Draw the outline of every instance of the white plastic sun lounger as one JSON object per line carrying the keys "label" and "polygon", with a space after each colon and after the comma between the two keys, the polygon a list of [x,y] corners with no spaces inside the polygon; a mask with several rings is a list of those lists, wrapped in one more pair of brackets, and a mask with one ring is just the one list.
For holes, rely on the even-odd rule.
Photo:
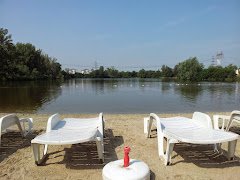
{"label": "white plastic sun lounger", "polygon": [[[158,152],[160,157],[164,159],[165,166],[171,164],[171,155],[175,143],[179,143],[183,142],[185,143],[200,144],[213,144],[216,150],[218,143],[228,142],[228,159],[232,159],[234,156],[236,145],[239,135],[231,132],[226,132],[218,130],[214,130],[212,127],[212,123],[210,117],[206,114],[198,112],[194,112],[192,119],[181,117],[163,118],[159,118],[155,113],[151,113],[149,118],[144,118],[145,124],[145,129],[147,129],[147,137],[150,137],[151,129],[154,121],[157,128],[158,148]],[[167,140],[167,144],[166,153],[164,153],[164,148],[163,146],[164,138],[168,139]]]}
{"label": "white plastic sun lounger", "polygon": [[[24,118],[20,119],[14,114],[9,114],[0,118],[0,146],[1,144],[1,135],[2,135],[4,131],[8,131],[8,128],[14,125],[18,125],[17,126],[23,137],[24,137],[29,133],[31,132],[32,128],[33,121],[32,118]],[[26,124],[28,124],[28,129],[26,129]]]}
{"label": "white plastic sun lounger", "polygon": [[222,115],[213,115],[214,129],[219,129],[220,122],[218,121],[222,119],[221,130],[229,131],[230,128],[233,122],[233,121],[239,123],[240,123],[240,111],[235,110],[231,112],[230,116]]}
{"label": "white plastic sun lounger", "polygon": [[[91,141],[96,141],[97,148],[99,159],[104,162],[104,155],[103,157],[104,147],[103,141],[104,131],[104,122],[103,113],[99,113],[99,117],[93,118],[87,118],[83,119],[75,118],[66,118],[62,120],[60,119],[59,114],[55,114],[49,117],[47,125],[46,133],[43,134],[36,137],[31,141],[35,160],[35,163],[38,165],[42,163],[47,154],[48,145],[61,145],[76,144]],[[40,157],[40,145],[44,145],[44,149],[42,157]]]}

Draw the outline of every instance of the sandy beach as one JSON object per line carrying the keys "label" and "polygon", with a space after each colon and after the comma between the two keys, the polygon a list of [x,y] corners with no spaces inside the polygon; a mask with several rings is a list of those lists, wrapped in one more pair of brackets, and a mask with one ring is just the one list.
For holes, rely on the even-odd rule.
{"label": "sandy beach", "polygon": [[[20,133],[16,132],[9,132],[3,135],[0,150],[0,179],[80,179],[84,180],[89,179],[95,180],[102,179],[102,168],[108,162],[123,158],[123,147],[127,145],[131,147],[130,157],[136,159],[141,160],[148,164],[151,171],[151,179],[232,179],[239,179],[240,175],[240,142],[238,142],[234,160],[228,161],[224,154],[215,153],[210,145],[202,145],[180,144],[175,145],[172,160],[172,165],[166,167],[158,156],[157,149],[157,140],[156,135],[149,139],[146,138],[143,132],[143,118],[149,114],[103,114],[106,121],[105,133],[107,137],[104,139],[105,149],[105,161],[102,165],[98,160],[96,154],[96,147],[95,143],[86,143],[74,145],[58,146],[50,146],[47,159],[41,166],[36,166],[34,162],[30,141],[37,135],[45,132],[46,125],[49,114],[18,114],[19,117],[32,117],[34,121],[34,129],[33,133],[25,138],[21,137]],[[96,117],[98,114],[65,114],[60,117]],[[159,116],[164,117],[180,116],[191,117],[191,114],[159,114]],[[235,127],[230,130],[240,134],[240,127]],[[228,148],[225,142],[222,147],[225,151]],[[216,114],[212,112],[207,114],[211,115]],[[229,113],[216,113],[219,114],[231,114]],[[3,116],[2,112],[0,115]]]}

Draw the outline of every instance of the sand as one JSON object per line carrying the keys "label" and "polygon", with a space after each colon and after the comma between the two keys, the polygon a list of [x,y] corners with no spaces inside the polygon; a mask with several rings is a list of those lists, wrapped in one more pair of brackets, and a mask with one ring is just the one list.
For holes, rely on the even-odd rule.
{"label": "sand", "polygon": [[[238,141],[234,160],[228,161],[226,157],[221,153],[215,153],[210,145],[202,145],[180,144],[175,145],[172,160],[172,165],[166,167],[158,156],[157,149],[157,140],[156,136],[146,140],[143,130],[143,118],[148,114],[105,114],[106,124],[105,132],[107,137],[104,139],[105,147],[105,161],[103,165],[97,160],[96,147],[94,143],[86,143],[74,145],[58,146],[50,146],[47,159],[41,166],[36,166],[34,162],[30,141],[37,135],[45,131],[48,115],[46,114],[17,114],[21,117],[32,117],[34,120],[34,132],[23,139],[18,132],[8,132],[2,136],[2,141],[0,149],[0,179],[83,179],[81,180],[91,179],[96,180],[101,179],[103,166],[108,162],[123,158],[123,149],[126,144],[131,147],[130,157],[136,159],[141,160],[148,164],[151,171],[151,179],[231,179],[240,179],[240,144]],[[65,114],[61,117],[93,117],[98,115]],[[169,117],[179,115],[191,118],[191,114],[161,114],[161,117]],[[235,127],[232,130],[240,134],[240,127]],[[225,142],[223,149],[227,150],[227,145]],[[220,114],[230,114],[228,113],[217,113]],[[216,113],[207,113],[211,115]],[[5,114],[0,114],[1,116]]]}

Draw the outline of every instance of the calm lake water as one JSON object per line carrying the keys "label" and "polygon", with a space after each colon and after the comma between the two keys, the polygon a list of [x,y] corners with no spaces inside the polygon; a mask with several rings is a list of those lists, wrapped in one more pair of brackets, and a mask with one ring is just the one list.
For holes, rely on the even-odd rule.
{"label": "calm lake water", "polygon": [[40,113],[96,113],[100,112],[109,113],[148,113],[152,112],[159,113],[168,113],[187,112],[200,111],[204,112],[215,111],[231,111],[235,109],[240,109],[240,83],[215,83],[203,82],[195,84],[179,84],[175,82],[166,82],[156,79],[146,79],[142,80],[138,79],[106,79],[102,80],[90,79],[74,79],[69,81],[59,82],[40,81],[36,82],[6,82],[0,84],[0,112],[17,112]]}

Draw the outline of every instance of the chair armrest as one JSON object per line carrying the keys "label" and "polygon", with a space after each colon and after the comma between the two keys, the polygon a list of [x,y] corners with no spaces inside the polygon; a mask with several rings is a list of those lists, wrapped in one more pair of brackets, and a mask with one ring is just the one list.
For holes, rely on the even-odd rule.
{"label": "chair armrest", "polygon": [[226,126],[230,119],[230,116],[222,115],[213,115],[213,121],[214,129],[219,129],[219,120],[222,119],[222,125],[221,130],[224,130],[225,125]]}
{"label": "chair armrest", "polygon": [[[19,119],[21,125],[22,122],[22,126],[23,134],[25,136],[30,133],[32,132],[33,124],[33,119],[31,118],[23,118]],[[25,126],[26,122],[28,124],[28,128],[26,131],[26,124]]]}

